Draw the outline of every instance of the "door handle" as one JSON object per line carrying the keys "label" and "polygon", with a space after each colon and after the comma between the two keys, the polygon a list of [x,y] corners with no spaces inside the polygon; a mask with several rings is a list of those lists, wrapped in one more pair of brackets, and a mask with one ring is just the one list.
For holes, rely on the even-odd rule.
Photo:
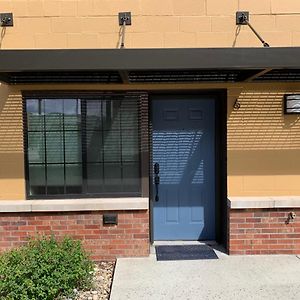
{"label": "door handle", "polygon": [[159,200],[159,190],[160,178],[157,174],[154,179],[156,192],[155,199],[156,202],[160,201]]}
{"label": "door handle", "polygon": [[154,165],[154,171],[155,175],[154,180],[156,193],[155,197],[155,201],[158,202],[159,200],[159,190],[160,178],[158,174],[159,174],[159,165],[160,164],[156,163]]}
{"label": "door handle", "polygon": [[155,163],[154,166],[154,172],[155,174],[159,174],[159,167],[160,167],[158,163]]}

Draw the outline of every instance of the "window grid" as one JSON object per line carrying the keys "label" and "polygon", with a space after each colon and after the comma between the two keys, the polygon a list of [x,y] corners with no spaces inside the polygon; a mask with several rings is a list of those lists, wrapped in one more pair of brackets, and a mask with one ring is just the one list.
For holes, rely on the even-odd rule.
{"label": "window grid", "polygon": [[[136,111],[132,111],[137,115],[137,121],[135,125],[137,126],[138,148],[137,147],[138,156],[134,159],[126,159],[127,166],[130,164],[138,166],[138,177],[139,182],[134,191],[125,192],[124,173],[123,148],[123,130],[127,133],[134,129],[127,125],[124,130],[122,124],[122,113],[121,104],[119,107],[119,130],[108,130],[104,122],[106,116],[104,114],[104,104],[107,106],[111,105],[115,99],[112,97],[97,97],[96,101],[100,104],[100,111],[101,129],[87,130],[87,104],[90,99],[86,99],[62,98],[58,97],[53,100],[62,100],[62,112],[58,118],[62,125],[59,129],[48,128],[46,111],[44,101],[52,101],[53,99],[47,97],[30,99],[32,98],[27,97],[24,102],[25,122],[25,152],[26,166],[27,192],[28,198],[39,198],[44,197],[57,198],[67,198],[72,197],[73,193],[68,193],[67,186],[67,166],[76,165],[81,168],[82,176],[81,192],[79,194],[75,193],[75,197],[91,197],[111,195],[115,194],[127,196],[132,195],[137,196],[141,194],[140,177],[140,152],[139,123],[138,113],[139,109],[139,100],[137,96],[133,99],[127,99],[123,96],[120,103],[131,100],[129,112],[133,106]],[[87,169],[89,165],[98,166],[102,166],[103,182],[104,187],[107,180],[105,172],[107,167],[114,164],[119,165],[121,178],[120,181],[122,186],[120,190],[116,192],[111,191],[97,192],[90,192],[88,188],[88,171]],[[78,161],[67,161],[66,154],[66,132],[77,132],[77,141],[81,134],[81,156],[82,162]],[[44,158],[39,162],[31,162],[29,159],[29,147],[28,135],[33,132],[43,134],[44,149],[42,154]],[[102,161],[87,161],[87,151],[88,147],[87,140],[87,133],[90,132],[100,134],[103,143],[101,151]],[[108,133],[119,132],[120,156],[119,160],[106,159],[104,142],[107,131]],[[50,165],[63,167],[63,193],[50,193],[48,171]],[[76,108],[76,120],[80,119],[80,130],[66,128],[65,100],[69,99],[76,100],[76,105],[80,104],[80,113]],[[46,133],[61,133],[63,161],[59,160],[49,161],[49,149],[48,145],[49,137]],[[30,166],[39,166],[44,167],[45,193],[38,192],[38,193],[31,192]],[[37,100],[38,106],[38,116],[42,116],[42,126],[38,130],[30,127],[28,122],[29,116],[29,112],[27,112],[27,101]],[[117,100],[120,101],[120,96]]]}

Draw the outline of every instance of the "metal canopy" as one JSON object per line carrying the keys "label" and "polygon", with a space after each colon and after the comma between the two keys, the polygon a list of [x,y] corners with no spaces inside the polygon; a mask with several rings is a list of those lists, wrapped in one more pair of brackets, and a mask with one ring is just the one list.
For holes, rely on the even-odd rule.
{"label": "metal canopy", "polygon": [[300,47],[283,47],[281,48],[196,48],[190,49],[186,48],[180,49],[77,49],[55,50],[0,50],[0,80],[9,84],[40,83],[139,83],[220,82],[229,82],[256,81],[260,82],[277,81],[300,81]]}

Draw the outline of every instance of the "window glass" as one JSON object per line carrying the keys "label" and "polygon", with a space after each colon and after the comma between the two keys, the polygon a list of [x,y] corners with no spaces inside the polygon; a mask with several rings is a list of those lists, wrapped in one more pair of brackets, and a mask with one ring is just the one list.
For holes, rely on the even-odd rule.
{"label": "window glass", "polygon": [[26,109],[27,111],[27,117],[28,129],[32,131],[42,131],[44,128],[44,111],[42,106],[42,102],[38,100],[28,100]]}
{"label": "window glass", "polygon": [[45,139],[44,132],[28,132],[28,159],[30,163],[44,163],[45,161]]}
{"label": "window glass", "polygon": [[134,163],[125,163],[123,166],[123,189],[128,192],[132,192],[138,190],[139,186],[139,174],[140,170],[139,165],[137,162],[132,162]]}
{"label": "window glass", "polygon": [[126,97],[122,95],[104,95],[93,98],[67,99],[52,98],[26,99],[27,134],[28,192],[29,196],[39,197],[46,196],[53,197],[66,195],[98,196],[102,194],[124,194],[128,195],[140,193],[140,158],[139,151],[138,96]]}
{"label": "window glass", "polygon": [[86,136],[87,162],[103,162],[104,158],[103,143],[103,134],[102,132],[94,131],[87,131]]}
{"label": "window glass", "polygon": [[43,165],[30,165],[29,168],[29,177],[30,185],[29,194],[32,195],[44,195],[46,192],[46,183],[45,170],[45,166]]}
{"label": "window glass", "polygon": [[103,140],[104,160],[106,162],[120,162],[121,160],[121,135],[119,131],[113,131],[105,130],[107,131],[103,131]]}
{"label": "window glass", "polygon": [[139,159],[139,146],[138,133],[137,131],[129,130],[123,130],[122,133],[122,147],[121,145],[122,151],[122,157],[123,161],[138,161]]}
{"label": "window glass", "polygon": [[47,162],[52,163],[63,163],[64,161],[64,149],[63,132],[61,131],[53,131],[49,132],[46,132],[46,154]]}
{"label": "window glass", "polygon": [[65,99],[63,102],[63,107],[64,115],[63,113],[64,121],[64,126],[65,130],[80,130],[81,124],[81,104],[80,100],[70,99]]}
{"label": "window glass", "polygon": [[65,168],[66,176],[66,193],[71,194],[81,194],[82,192],[82,165],[80,164],[66,164]]}
{"label": "window glass", "polygon": [[121,105],[121,125],[122,129],[131,129],[135,127],[138,122],[138,110],[134,108],[136,104],[131,101],[123,101]]}
{"label": "window glass", "polygon": [[64,165],[62,164],[48,164],[46,168],[47,178],[47,193],[50,194],[64,194]]}
{"label": "window glass", "polygon": [[44,100],[43,99],[42,104],[44,104],[45,112],[45,120],[46,130],[49,131],[58,130],[62,130],[63,126],[63,100],[60,100],[50,99],[48,100]]}
{"label": "window glass", "polygon": [[89,130],[102,130],[102,115],[103,117],[102,110],[102,101],[96,100],[88,100],[86,103],[86,129]]}
{"label": "window glass", "polygon": [[104,164],[102,163],[103,164],[92,163],[94,164],[88,163],[87,166],[87,189],[88,193],[103,193],[104,191],[104,187],[103,168]]}
{"label": "window glass", "polygon": [[118,131],[120,130],[121,110],[121,101],[119,100],[109,101],[111,100],[106,100],[102,101],[102,107],[103,125],[103,129],[109,131],[113,130],[113,131],[117,130]]}
{"label": "window glass", "polygon": [[65,162],[71,163],[72,162],[81,162],[82,160],[81,141],[81,132],[77,131],[65,131],[64,134],[64,148]]}
{"label": "window glass", "polygon": [[115,163],[107,163],[105,164],[104,165],[104,187],[106,192],[121,192],[122,190],[122,171],[121,164]]}

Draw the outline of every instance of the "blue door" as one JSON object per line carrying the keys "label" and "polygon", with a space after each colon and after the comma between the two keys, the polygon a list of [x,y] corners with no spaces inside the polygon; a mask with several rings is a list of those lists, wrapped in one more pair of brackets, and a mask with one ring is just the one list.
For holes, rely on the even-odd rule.
{"label": "blue door", "polygon": [[154,203],[153,214],[154,240],[215,240],[215,101],[212,97],[196,96],[156,96],[152,102],[153,148],[153,164],[159,164],[159,174],[156,168],[160,180],[155,182],[155,172],[153,169],[153,199]]}

